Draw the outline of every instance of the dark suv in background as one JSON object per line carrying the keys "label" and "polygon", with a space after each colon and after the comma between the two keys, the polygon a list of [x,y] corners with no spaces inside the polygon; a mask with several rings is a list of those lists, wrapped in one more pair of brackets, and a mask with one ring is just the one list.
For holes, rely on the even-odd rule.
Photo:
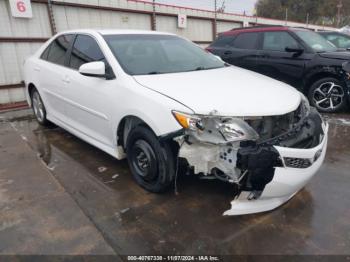
{"label": "dark suv in background", "polygon": [[301,28],[294,28],[279,26],[271,26],[267,27],[255,27],[234,29],[220,34],[218,38],[207,48],[207,50],[221,57],[225,62],[257,72],[287,83],[298,89],[308,96],[310,103],[322,112],[334,112],[339,111],[347,105],[350,97],[350,81],[348,81],[348,74],[342,69],[342,65],[350,60],[350,52],[340,51],[332,44],[325,39],[320,35],[310,30]]}

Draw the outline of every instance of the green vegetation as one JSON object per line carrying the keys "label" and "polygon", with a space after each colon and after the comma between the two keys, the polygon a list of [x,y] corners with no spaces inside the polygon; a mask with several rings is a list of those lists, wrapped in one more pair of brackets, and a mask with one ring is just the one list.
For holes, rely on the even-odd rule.
{"label": "green vegetation", "polygon": [[[339,1],[341,0],[258,0],[256,4],[256,11],[258,16],[264,17],[284,20],[287,12],[288,20],[297,22],[306,23],[308,18],[309,23],[330,26],[339,26],[341,27],[350,24],[350,0]],[[340,3],[342,7],[338,7]]]}

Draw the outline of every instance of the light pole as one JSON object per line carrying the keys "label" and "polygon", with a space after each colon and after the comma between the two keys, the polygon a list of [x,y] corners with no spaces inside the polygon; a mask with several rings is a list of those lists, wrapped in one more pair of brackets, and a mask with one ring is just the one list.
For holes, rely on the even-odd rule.
{"label": "light pole", "polygon": [[152,30],[155,31],[156,31],[156,15],[155,4],[155,0],[153,0],[152,7],[153,5],[152,18]]}
{"label": "light pole", "polygon": [[341,8],[343,7],[342,2],[342,0],[339,0],[339,2],[337,6],[338,11],[337,16],[337,25],[338,29],[340,27],[341,13]]}
{"label": "light pole", "polygon": [[214,40],[216,38],[217,28],[217,0],[214,0],[214,17],[213,32],[213,36]]}
{"label": "light pole", "polygon": [[215,26],[216,28],[217,20],[217,0],[214,0],[214,13],[215,17],[214,18]]}

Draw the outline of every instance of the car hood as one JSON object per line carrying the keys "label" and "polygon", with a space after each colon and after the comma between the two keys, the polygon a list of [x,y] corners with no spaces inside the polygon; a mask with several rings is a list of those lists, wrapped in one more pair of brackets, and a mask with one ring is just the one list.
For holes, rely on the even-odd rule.
{"label": "car hood", "polygon": [[321,56],[321,57],[333,59],[338,59],[346,61],[350,60],[350,52],[346,51],[339,51],[337,52],[327,52],[318,54]]}
{"label": "car hood", "polygon": [[153,90],[173,99],[185,105],[193,110],[197,114],[207,114],[215,110],[219,116],[262,116],[281,115],[296,110],[301,101],[301,96],[298,91],[286,84],[270,78],[238,67],[231,66],[223,68],[207,70],[178,73],[151,75],[134,76],[134,79],[143,86]]}

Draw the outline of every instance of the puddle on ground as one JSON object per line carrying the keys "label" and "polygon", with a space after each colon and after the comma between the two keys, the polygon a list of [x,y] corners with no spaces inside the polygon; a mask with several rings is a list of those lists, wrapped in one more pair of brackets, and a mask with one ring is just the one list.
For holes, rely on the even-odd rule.
{"label": "puddle on ground", "polygon": [[[84,142],[58,127],[44,128],[38,125],[30,111],[24,110],[0,115],[12,124],[12,131],[18,133],[18,143],[27,143],[49,171],[75,200],[79,206],[92,221],[112,246],[121,254],[223,254],[346,254],[350,250],[349,227],[348,218],[350,214],[346,207],[350,205],[349,174],[350,141],[349,134],[350,127],[347,123],[350,119],[349,115],[326,117],[330,124],[328,152],[326,161],[319,173],[304,190],[282,207],[274,211],[261,214],[237,217],[223,217],[222,213],[229,208],[235,190],[231,185],[215,180],[201,180],[197,177],[180,174],[178,185],[179,194],[176,196],[173,189],[162,195],[148,193],[138,186],[133,180],[126,161],[119,161]],[[8,124],[2,121],[1,126]]]}

